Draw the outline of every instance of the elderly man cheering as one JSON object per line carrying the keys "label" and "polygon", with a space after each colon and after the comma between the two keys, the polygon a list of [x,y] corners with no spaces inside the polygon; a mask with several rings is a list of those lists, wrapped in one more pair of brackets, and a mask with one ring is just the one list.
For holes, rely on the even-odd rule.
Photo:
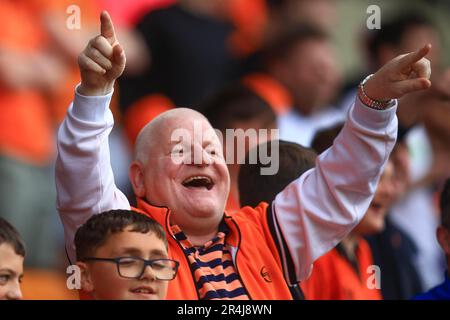
{"label": "elderly man cheering", "polygon": [[[128,171],[138,203],[137,209],[157,220],[165,229],[168,235],[170,257],[180,262],[178,277],[170,282],[167,299],[291,299],[293,295],[290,289],[310,274],[313,262],[332,248],[356,226],[369,206],[381,173],[395,142],[397,130],[396,99],[404,95],[430,86],[430,64],[424,57],[432,48],[428,45],[416,52],[397,57],[360,85],[359,95],[349,113],[346,124],[332,147],[319,157],[315,168],[300,176],[281,192],[271,204],[262,203],[255,208],[246,207],[229,216],[224,210],[230,187],[229,177],[219,138],[212,133],[211,126],[201,114],[189,109],[176,109],[162,114],[149,123],[139,134],[135,148],[135,158]],[[101,34],[90,41],[79,57],[82,82],[76,89],[75,98],[59,131],[56,181],[58,194],[57,205],[65,228],[66,246],[70,259],[74,258],[73,236],[77,228],[92,215],[111,209],[129,209],[130,205],[124,195],[116,188],[110,162],[108,136],[113,126],[113,117],[109,108],[114,82],[123,72],[126,61],[125,54],[115,35],[111,19],[105,11],[101,16]],[[181,128],[193,137],[187,146],[173,138],[173,132]],[[201,154],[200,161],[190,161],[196,154]]]}

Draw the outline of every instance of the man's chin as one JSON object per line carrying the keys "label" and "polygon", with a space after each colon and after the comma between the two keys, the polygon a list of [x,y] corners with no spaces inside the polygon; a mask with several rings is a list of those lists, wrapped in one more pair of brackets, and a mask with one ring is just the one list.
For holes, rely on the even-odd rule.
{"label": "man's chin", "polygon": [[216,205],[208,204],[198,204],[198,205],[190,207],[185,208],[185,213],[190,216],[194,218],[213,218],[220,214],[221,216],[224,212],[220,212]]}
{"label": "man's chin", "polygon": [[221,206],[218,206],[219,200],[215,201],[212,199],[197,199],[197,202],[195,199],[191,199],[185,202],[180,207],[183,216],[187,217],[198,218],[213,218],[219,216],[217,215],[223,216],[223,209],[221,209]]}
{"label": "man's chin", "polygon": [[214,216],[218,214],[218,213],[223,214],[223,209],[225,205],[225,200],[221,199],[213,192],[184,192],[178,200],[180,205],[175,207],[182,208],[184,214],[187,214],[194,217],[203,217],[205,218]]}

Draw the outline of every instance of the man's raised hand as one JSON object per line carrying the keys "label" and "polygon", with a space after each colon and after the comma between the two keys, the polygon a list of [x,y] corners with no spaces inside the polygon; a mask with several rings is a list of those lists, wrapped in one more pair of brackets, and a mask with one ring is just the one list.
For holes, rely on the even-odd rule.
{"label": "man's raised hand", "polygon": [[421,90],[428,89],[431,85],[430,79],[431,71],[430,61],[424,57],[431,51],[431,45],[428,44],[416,51],[408,54],[399,56],[390,61],[374,74],[366,83],[364,87],[366,95],[375,100],[382,101],[386,101],[390,99],[400,98],[406,94]]}
{"label": "man's raised hand", "polygon": [[113,88],[115,80],[123,73],[126,62],[125,52],[119,43],[116,37],[113,24],[111,18],[107,12],[103,11],[100,16],[101,24],[101,34],[90,40],[84,51],[79,55],[78,60],[81,76],[81,84],[78,90],[80,94],[89,96],[104,95],[110,93]]}

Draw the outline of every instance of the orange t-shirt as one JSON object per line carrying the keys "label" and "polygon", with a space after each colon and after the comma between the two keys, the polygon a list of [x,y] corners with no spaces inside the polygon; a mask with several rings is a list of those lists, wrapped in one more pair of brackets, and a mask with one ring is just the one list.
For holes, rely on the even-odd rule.
{"label": "orange t-shirt", "polygon": [[300,284],[307,300],[382,300],[381,291],[375,288],[371,289],[373,282],[374,274],[372,270],[369,266],[373,265],[373,260],[371,250],[368,244],[365,240],[361,239],[359,242],[356,253],[356,257],[358,264],[359,275],[355,270],[347,258],[342,254],[338,248],[335,248],[320,258],[314,263],[314,267],[311,276]]}

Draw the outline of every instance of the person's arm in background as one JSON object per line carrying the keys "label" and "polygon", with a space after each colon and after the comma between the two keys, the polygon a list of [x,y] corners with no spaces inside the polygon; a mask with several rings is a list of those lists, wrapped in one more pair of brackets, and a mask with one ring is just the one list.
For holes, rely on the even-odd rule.
{"label": "person's arm in background", "polygon": [[[61,10],[55,10],[47,13],[44,17],[44,24],[53,42],[59,51],[59,53],[69,61],[74,61],[85,45],[86,41],[92,37],[96,32],[96,24],[83,22],[83,27],[75,31],[60,27],[66,23],[67,16],[61,14]],[[124,26],[115,26],[115,32],[118,39],[121,39],[120,43],[127,55],[127,68],[123,71],[127,75],[138,75],[149,67],[150,63],[150,53],[141,34],[130,27]],[[94,4],[92,10],[97,6]]]}
{"label": "person's arm in background", "polygon": [[57,207],[63,223],[65,233],[66,249],[71,260],[74,261],[74,251],[73,240],[76,229],[91,216],[112,209],[129,209],[130,205],[124,194],[115,186],[113,173],[110,162],[108,136],[113,126],[113,117],[109,107],[115,81],[122,73],[125,67],[126,60],[124,51],[117,41],[111,19],[105,11],[101,16],[101,34],[90,41],[86,48],[80,55],[78,60],[81,74],[81,84],[77,87],[73,104],[69,108],[68,113],[58,132],[58,156],[56,164]]}
{"label": "person's arm in background", "polygon": [[56,54],[50,50],[44,50],[30,53],[26,53],[15,51],[5,47],[0,47],[0,87],[6,88],[10,90],[22,90],[30,88],[40,90],[43,92],[50,92],[60,84],[62,78],[65,70],[62,62]]}
{"label": "person's arm in background", "polygon": [[[384,110],[376,110],[363,105],[358,98],[349,112],[347,122],[331,148],[326,151],[318,158],[316,166],[286,187],[274,200],[269,218],[273,223],[273,234],[279,250],[286,278],[292,284],[308,278],[313,262],[331,249],[344,238],[361,219],[370,205],[379,179],[396,139],[397,130],[396,103]],[[423,57],[430,51],[431,46],[426,46],[419,51],[398,57],[387,64],[365,83],[365,92],[370,98],[379,101],[399,98],[408,93],[428,88],[431,84],[429,80],[431,70],[429,62]]]}

